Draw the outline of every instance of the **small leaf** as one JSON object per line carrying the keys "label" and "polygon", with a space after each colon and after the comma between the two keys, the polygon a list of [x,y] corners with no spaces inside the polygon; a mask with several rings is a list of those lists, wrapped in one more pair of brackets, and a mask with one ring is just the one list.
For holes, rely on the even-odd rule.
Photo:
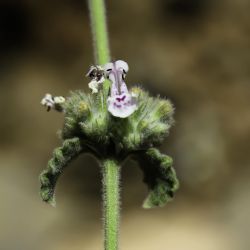
{"label": "small leaf", "polygon": [[139,163],[144,173],[144,181],[147,185],[149,189],[149,193],[143,204],[143,208],[163,207],[165,204],[173,199],[174,193],[178,188],[179,184],[174,168],[172,166],[172,162],[173,164],[172,158],[166,155],[162,154],[156,148],[151,148],[146,151],[140,154],[138,158]]}
{"label": "small leaf", "polygon": [[40,191],[40,195],[43,201],[44,201],[54,206],[56,205],[54,192],[57,181],[59,177],[63,170],[72,159],[79,155],[82,150],[81,143],[80,145],[80,140],[77,138],[74,138],[70,139],[66,139],[63,144],[62,147],[56,148],[53,153],[53,157],[48,163],[47,169],[44,170],[40,175],[40,180],[41,186]]}

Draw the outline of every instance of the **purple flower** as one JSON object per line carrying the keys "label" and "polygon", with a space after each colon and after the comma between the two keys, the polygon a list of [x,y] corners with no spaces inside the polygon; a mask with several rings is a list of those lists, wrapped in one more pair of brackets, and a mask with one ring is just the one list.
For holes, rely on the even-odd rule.
{"label": "purple flower", "polygon": [[136,97],[129,93],[126,84],[124,80],[129,68],[127,63],[121,60],[119,60],[112,63],[107,63],[104,67],[105,73],[106,71],[106,76],[112,83],[110,95],[107,100],[108,107],[108,111],[114,116],[122,118],[125,118],[131,115],[137,108],[137,106]]}

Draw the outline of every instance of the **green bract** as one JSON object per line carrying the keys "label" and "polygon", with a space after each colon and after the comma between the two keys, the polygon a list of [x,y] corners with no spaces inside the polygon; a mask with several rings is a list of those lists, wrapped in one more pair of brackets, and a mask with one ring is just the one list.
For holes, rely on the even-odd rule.
{"label": "green bract", "polygon": [[85,152],[93,154],[96,158],[102,162],[108,159],[112,159],[121,164],[127,157],[131,156],[138,161],[144,173],[144,181],[148,186],[149,190],[149,194],[144,203],[144,208],[149,208],[157,206],[162,206],[167,202],[172,199],[174,193],[178,187],[178,183],[173,166],[173,161],[169,156],[161,154],[155,147],[161,144],[163,140],[168,134],[169,130],[173,123],[173,116],[174,108],[170,101],[159,97],[154,98],[140,88],[136,87],[129,90],[137,99],[137,109],[133,114],[126,118],[118,118],[113,116],[108,112],[106,99],[102,93],[89,95],[79,91],[72,92],[70,96],[65,102],[61,104],[65,116],[63,128],[61,132],[61,137],[63,141],[62,147],[55,149],[52,158],[49,162],[46,170],[43,171],[40,176],[41,186],[41,196],[43,200],[51,204],[55,204],[55,196],[54,192],[57,179],[62,172],[64,168],[72,159]]}

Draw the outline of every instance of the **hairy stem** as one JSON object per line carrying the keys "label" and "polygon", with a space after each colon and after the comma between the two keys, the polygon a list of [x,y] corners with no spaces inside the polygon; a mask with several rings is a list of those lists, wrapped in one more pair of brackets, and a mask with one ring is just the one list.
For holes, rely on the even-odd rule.
{"label": "hairy stem", "polygon": [[[107,64],[110,60],[110,55],[108,37],[107,27],[106,22],[105,5],[104,0],[88,0],[90,15],[91,24],[92,32],[93,43],[95,55],[95,63],[99,65]],[[104,87],[104,96],[108,95],[109,85],[109,81],[106,80],[103,85]]]}
{"label": "hairy stem", "polygon": [[[119,217],[119,187],[120,167],[115,160],[111,159],[107,159],[102,162],[103,172],[103,204],[104,226],[104,236],[105,250],[117,250],[118,246]],[[106,22],[105,5],[104,0],[88,0],[90,14],[92,33],[94,50],[95,54],[95,63],[99,65],[104,65],[110,61],[110,56],[108,38],[107,27]],[[106,80],[103,84],[103,98],[106,99],[109,91],[110,85],[109,81]]]}
{"label": "hairy stem", "polygon": [[112,159],[108,159],[103,161],[102,166],[103,164],[103,204],[104,226],[104,236],[105,250],[118,250],[118,246],[119,212],[120,194],[119,189],[120,167],[116,161]]}

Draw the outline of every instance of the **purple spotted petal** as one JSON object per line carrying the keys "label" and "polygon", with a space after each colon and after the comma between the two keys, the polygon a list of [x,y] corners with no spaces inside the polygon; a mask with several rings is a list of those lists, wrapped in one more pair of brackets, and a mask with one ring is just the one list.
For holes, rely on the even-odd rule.
{"label": "purple spotted petal", "polygon": [[108,111],[114,116],[122,118],[125,118],[131,115],[137,108],[136,100],[131,94],[127,93],[125,94],[117,95],[108,97],[108,101],[107,99],[108,105]]}

